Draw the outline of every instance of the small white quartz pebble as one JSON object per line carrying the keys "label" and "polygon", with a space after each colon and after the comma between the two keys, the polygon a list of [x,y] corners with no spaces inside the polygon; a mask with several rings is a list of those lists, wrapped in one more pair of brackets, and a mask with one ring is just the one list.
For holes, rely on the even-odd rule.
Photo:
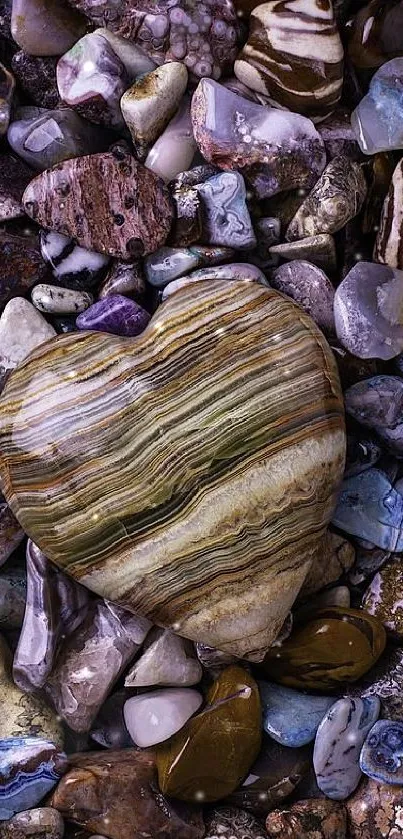
{"label": "small white quartz pebble", "polygon": [[0,319],[0,367],[11,370],[21,363],[32,350],[56,335],[56,331],[32,304],[22,297],[15,297],[5,307]]}
{"label": "small white quartz pebble", "polygon": [[164,741],[181,729],[192,715],[198,710],[203,700],[201,694],[192,689],[168,688],[133,697],[127,700],[123,709],[125,723],[131,737],[136,744],[143,748],[151,746]]}

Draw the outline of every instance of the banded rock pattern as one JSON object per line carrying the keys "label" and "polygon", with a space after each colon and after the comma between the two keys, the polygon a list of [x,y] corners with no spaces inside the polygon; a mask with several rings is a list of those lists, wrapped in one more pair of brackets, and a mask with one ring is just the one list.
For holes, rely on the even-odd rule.
{"label": "banded rock pattern", "polygon": [[393,268],[403,269],[403,202],[402,198],[403,190],[403,160],[401,160],[395,168],[389,190],[384,202],[381,217],[380,225],[375,244],[374,253],[374,260],[378,262],[386,264]]}
{"label": "banded rock pattern", "polygon": [[333,111],[340,99],[343,79],[343,49],[335,21],[331,0],[272,0],[253,9],[250,20],[250,32],[248,40],[235,64],[235,73],[239,80],[252,89],[269,97],[270,101],[279,106],[308,116],[314,119],[323,119]]}
{"label": "banded rock pattern", "polygon": [[0,402],[1,487],[26,532],[51,560],[89,588],[182,635],[253,660],[261,660],[279,630],[305,578],[330,517],[343,466],[345,441],[341,395],[335,363],[323,336],[308,316],[287,298],[259,284],[226,280],[185,285],[163,303],[144,332],[132,341],[100,333],[68,334],[43,345],[9,378]]}

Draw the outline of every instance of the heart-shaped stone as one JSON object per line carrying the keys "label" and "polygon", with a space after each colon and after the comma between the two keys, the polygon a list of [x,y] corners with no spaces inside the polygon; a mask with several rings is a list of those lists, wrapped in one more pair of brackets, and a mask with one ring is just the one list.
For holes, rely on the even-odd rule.
{"label": "heart-shaped stone", "polygon": [[326,341],[309,316],[283,295],[251,281],[208,281],[183,286],[160,306],[144,333],[132,340],[90,331],[59,336],[36,349],[9,378],[0,401],[0,468],[2,489],[21,525],[47,557],[89,588],[182,635],[252,660],[260,660],[277,634],[300,589],[332,513],[343,465],[345,441],[342,399],[335,362]]}

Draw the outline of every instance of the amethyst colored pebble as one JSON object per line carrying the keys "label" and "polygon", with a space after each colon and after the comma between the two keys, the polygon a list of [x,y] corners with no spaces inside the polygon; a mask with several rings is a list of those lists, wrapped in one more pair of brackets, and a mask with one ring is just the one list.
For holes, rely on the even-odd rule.
{"label": "amethyst colored pebble", "polygon": [[151,316],[140,306],[136,302],[121,295],[111,295],[98,301],[78,316],[76,323],[78,328],[82,330],[92,330],[111,333],[127,337],[132,337],[141,333],[147,325]]}

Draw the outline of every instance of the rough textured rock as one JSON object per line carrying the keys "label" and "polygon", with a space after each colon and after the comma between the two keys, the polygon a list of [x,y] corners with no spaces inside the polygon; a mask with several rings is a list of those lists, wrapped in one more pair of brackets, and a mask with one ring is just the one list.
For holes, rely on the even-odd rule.
{"label": "rough textured rock", "polygon": [[4,564],[15,549],[22,541],[25,535],[19,523],[13,514],[10,508],[6,503],[0,493],[0,567]]}
{"label": "rough textured rock", "polygon": [[2,839],[31,839],[31,837],[38,839],[63,839],[64,831],[64,822],[62,817],[54,808],[48,807],[41,807],[23,811],[16,814],[11,820],[2,823],[1,827],[2,833]]}
{"label": "rough textured rock", "polygon": [[20,49],[13,57],[11,63],[12,70],[21,90],[36,106],[48,109],[53,109],[57,107],[60,101],[60,98],[57,86],[56,74],[57,58],[50,56],[41,57],[31,55]]}
{"label": "rough textured rock", "polygon": [[353,796],[346,803],[348,815],[348,827],[350,839],[400,839],[402,832],[403,787],[379,783],[368,778],[365,778]]}
{"label": "rough textured rock", "polygon": [[13,298],[25,294],[32,285],[42,281],[46,274],[48,268],[42,258],[37,237],[32,234],[26,235],[0,231],[0,258],[1,266],[0,289],[0,308]]}
{"label": "rough textured rock", "polygon": [[267,836],[261,823],[250,813],[234,808],[220,808],[209,810],[206,815],[206,834],[205,839],[267,839]]}
{"label": "rough textured rock", "polygon": [[355,558],[355,550],[353,546],[345,537],[327,530],[310,570],[303,584],[300,594],[304,597],[310,595],[342,577],[353,565]]}
{"label": "rough textured rock", "polygon": [[271,839],[346,839],[347,823],[347,815],[345,807],[341,803],[320,799],[299,800],[286,809],[272,811],[266,818],[266,831]]}
{"label": "rough textured rock", "polygon": [[21,628],[24,616],[27,586],[26,581],[25,567],[16,564],[11,567],[3,570],[0,574],[0,625],[6,629]]}
{"label": "rough textured rock", "polygon": [[[25,164],[21,159],[11,154],[3,153],[0,158],[0,222],[7,221],[24,216],[24,211],[22,205],[22,199],[23,193],[30,180],[32,179],[33,173]],[[7,240],[11,238],[11,234],[8,234]],[[2,236],[4,242],[4,232]],[[4,269],[7,267],[3,264]]]}
{"label": "rough textured rock", "polygon": [[3,64],[0,64],[0,137],[5,135],[9,126],[15,87],[15,80],[13,74],[9,72]]}
{"label": "rough textured rock", "polygon": [[403,570],[400,565],[399,561],[391,561],[376,574],[364,596],[363,603],[363,608],[371,614],[375,615],[382,622],[389,634],[398,639],[403,639]]}

